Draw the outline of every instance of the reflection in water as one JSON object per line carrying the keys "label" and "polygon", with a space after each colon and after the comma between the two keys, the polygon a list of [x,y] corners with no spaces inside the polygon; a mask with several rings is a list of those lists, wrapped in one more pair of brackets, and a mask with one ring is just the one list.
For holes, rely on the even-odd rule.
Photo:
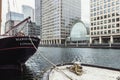
{"label": "reflection in water", "polygon": [[[7,75],[7,77],[6,77],[6,73],[4,78],[8,78],[10,79],[0,79],[0,80],[35,80],[34,78],[42,77],[41,76],[41,74],[53,65],[50,64],[41,57],[40,54],[45,56],[47,59],[55,64],[57,64],[71,62],[78,60],[79,60],[83,63],[93,64],[98,65],[111,67],[115,68],[119,68],[120,70],[120,50],[118,49],[100,49],[84,48],[47,48],[39,47],[39,48],[35,55],[26,62],[26,66],[28,66],[24,68],[24,72],[23,73],[19,73],[17,72],[14,74]],[[9,78],[9,76],[13,78],[11,79]],[[5,74],[6,72],[3,71]],[[40,80],[40,79],[41,78],[37,79]],[[18,75],[15,74],[17,73]],[[1,75],[2,77],[2,74]],[[14,76],[11,76],[12,75]]]}
{"label": "reflection in water", "polygon": [[71,62],[78,60],[79,60],[83,63],[93,64],[98,65],[111,67],[115,68],[119,68],[120,70],[120,57],[119,59],[120,55],[120,50],[118,49],[101,49],[85,48],[49,48],[49,47],[47,48],[39,47],[38,52],[26,63],[32,71],[33,70],[37,75],[41,75],[39,74],[41,71],[45,71],[47,69],[52,66],[52,65],[47,62],[42,58],[41,58],[40,54],[44,55],[47,58],[55,64],[57,64]]}

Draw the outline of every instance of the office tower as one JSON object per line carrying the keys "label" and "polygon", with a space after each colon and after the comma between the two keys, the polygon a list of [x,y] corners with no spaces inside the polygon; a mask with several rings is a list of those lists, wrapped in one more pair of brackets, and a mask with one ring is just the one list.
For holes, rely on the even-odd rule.
{"label": "office tower", "polygon": [[98,44],[107,43],[111,43],[109,44],[116,43],[120,43],[120,0],[91,0],[90,5],[91,6],[90,9],[90,18],[91,22],[90,33],[90,43]]}
{"label": "office tower", "polygon": [[36,35],[39,35],[41,38],[42,34],[41,36],[42,33],[41,28],[41,21],[42,23],[41,18],[41,7],[42,9],[41,4],[41,0],[35,0],[35,17],[36,29]]}
{"label": "office tower", "polygon": [[29,17],[30,16],[31,17],[31,21],[34,22],[35,21],[34,18],[34,9],[31,7],[26,5],[22,5],[22,11],[24,15],[24,19]]}
{"label": "office tower", "polygon": [[[40,18],[40,23],[42,31],[42,43],[45,44],[64,44],[67,38],[70,34],[70,33],[72,26],[76,20],[80,20],[81,18],[81,0],[40,0],[39,7],[40,13],[39,13],[40,15],[39,20]],[[35,0],[37,1],[39,0]],[[37,10],[36,12],[38,12]]]}
{"label": "office tower", "polygon": [[20,21],[24,19],[24,15],[21,13],[20,13],[9,11],[6,15],[6,21],[11,20],[19,20]]}

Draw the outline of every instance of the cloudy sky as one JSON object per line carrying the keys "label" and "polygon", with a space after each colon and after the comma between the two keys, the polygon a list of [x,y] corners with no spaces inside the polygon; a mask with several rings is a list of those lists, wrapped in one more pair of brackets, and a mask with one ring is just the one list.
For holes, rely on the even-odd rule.
{"label": "cloudy sky", "polygon": [[82,7],[81,5],[82,13],[82,19],[85,23],[89,23],[90,22],[89,17],[90,19],[90,0],[82,0]]}
{"label": "cloudy sky", "polygon": [[[24,5],[29,5],[34,8],[35,8],[35,4],[34,6],[35,2],[34,1],[36,0],[9,0],[10,4],[10,10],[13,11],[22,13],[22,11],[21,6]],[[81,0],[82,2],[82,19],[85,23],[89,23],[89,0]],[[8,7],[7,3],[8,5],[8,0],[2,0],[2,7],[3,5],[2,12],[2,17],[3,15],[2,20],[2,26],[4,26],[4,23],[6,18],[6,14],[8,11]]]}

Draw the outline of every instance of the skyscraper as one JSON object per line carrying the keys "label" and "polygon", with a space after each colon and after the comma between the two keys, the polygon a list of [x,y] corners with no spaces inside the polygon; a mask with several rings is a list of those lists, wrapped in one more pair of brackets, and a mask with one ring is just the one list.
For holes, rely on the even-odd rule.
{"label": "skyscraper", "polygon": [[41,7],[42,9],[41,5],[41,1],[43,0],[35,0],[35,19],[36,25],[41,25],[40,21],[41,23]]}
{"label": "skyscraper", "polygon": [[6,15],[6,21],[11,20],[19,20],[20,21],[24,19],[24,15],[20,13],[9,11]]}
{"label": "skyscraper", "polygon": [[31,21],[34,22],[35,20],[34,13],[34,9],[31,7],[26,5],[22,5],[22,11],[24,15],[24,19],[29,17],[30,16],[31,17]]}
{"label": "skyscraper", "polygon": [[[42,32],[42,43],[45,44],[64,44],[66,39],[70,34],[70,29],[71,31],[72,26],[76,20],[80,20],[81,18],[81,0],[40,0],[41,1],[40,3],[41,7],[40,5],[41,8],[39,8],[40,12],[40,21]],[[37,0],[35,0],[37,1],[39,0]]]}
{"label": "skyscraper", "polygon": [[[15,12],[9,11],[6,15],[6,19],[5,28],[5,32],[6,32],[12,28],[14,26],[24,19],[24,18],[23,14]],[[14,35],[18,32],[17,31],[21,29],[22,28],[17,28],[15,29],[10,31],[9,35]],[[22,26],[22,25],[21,24],[21,26]]]}
{"label": "skyscraper", "polygon": [[41,25],[42,21],[41,22],[42,18],[41,20],[42,13],[40,12],[42,12],[41,8],[42,9],[41,5],[42,7],[41,2],[43,0],[35,0],[35,17],[36,29],[36,34],[40,36],[41,38],[42,34],[41,36],[42,33],[41,28],[42,23]]}
{"label": "skyscraper", "polygon": [[99,44],[106,43],[120,43],[120,0],[91,0],[90,15],[91,22],[90,35],[90,43],[95,43]]}

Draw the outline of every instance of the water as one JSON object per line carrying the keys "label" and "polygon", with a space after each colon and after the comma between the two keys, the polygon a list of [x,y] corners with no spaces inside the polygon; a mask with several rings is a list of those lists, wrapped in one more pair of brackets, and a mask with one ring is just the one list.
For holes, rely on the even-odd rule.
{"label": "water", "polygon": [[[104,66],[116,68],[120,69],[120,50],[118,49],[101,49],[85,48],[53,48],[47,47],[49,48],[40,47],[39,48],[35,55],[30,58],[26,63],[26,69],[25,67],[23,74],[19,76],[15,76],[13,80],[35,80],[36,77],[39,80],[41,80],[40,78],[43,71],[44,71],[54,65],[52,65],[41,57],[41,55],[45,56],[48,60],[55,64],[59,64],[68,62],[72,62],[78,60],[79,60],[84,63],[99,65]],[[11,79],[6,79],[9,80]],[[39,79],[38,78],[39,76]]]}

